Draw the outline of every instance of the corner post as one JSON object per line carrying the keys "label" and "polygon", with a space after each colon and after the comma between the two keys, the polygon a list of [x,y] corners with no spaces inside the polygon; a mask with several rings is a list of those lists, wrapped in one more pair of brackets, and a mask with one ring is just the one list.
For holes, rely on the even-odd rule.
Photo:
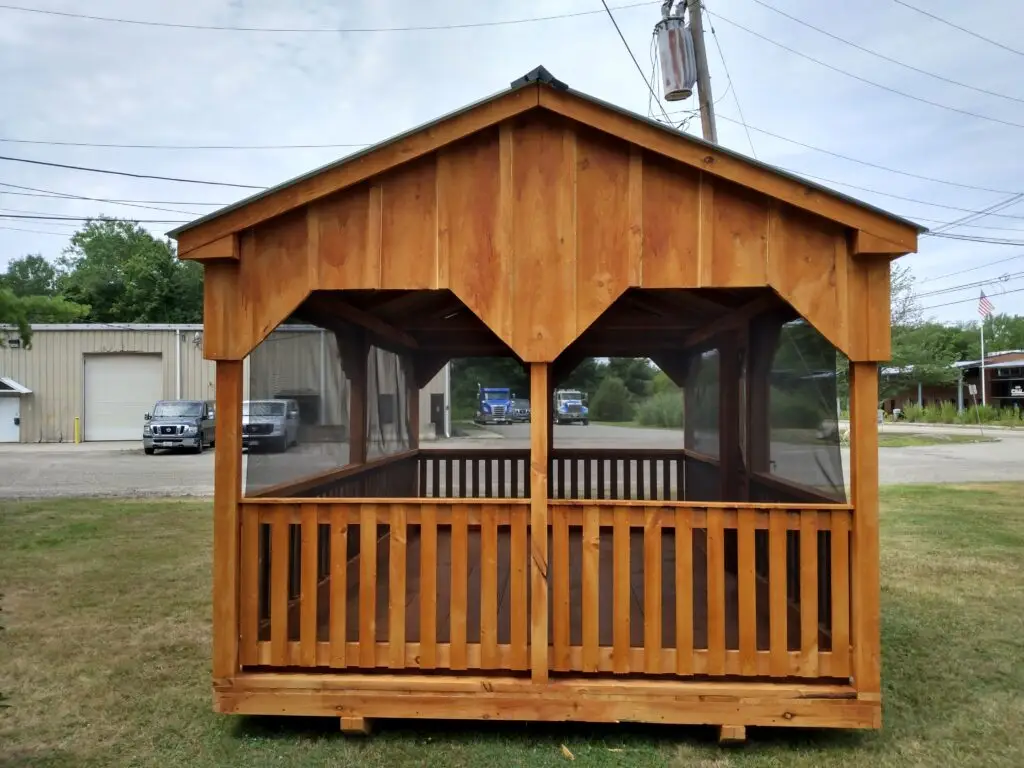
{"label": "corner post", "polygon": [[337,340],[344,373],[349,382],[349,409],[348,418],[349,464],[364,464],[367,459],[367,418],[368,360],[369,348],[364,333],[358,332],[355,339],[338,333]]}
{"label": "corner post", "polygon": [[212,672],[215,684],[232,679],[239,670],[238,640],[239,634],[239,542],[240,534],[239,503],[242,493],[241,415],[244,365],[242,360],[217,360],[216,365],[216,393],[217,411],[214,491],[213,572],[213,659]]}
{"label": "corner post", "polygon": [[530,520],[531,576],[531,678],[534,683],[545,683],[548,679],[548,476],[550,462],[550,426],[551,419],[550,364],[533,362],[530,366],[532,420],[531,429],[531,516]]}
{"label": "corner post", "polygon": [[853,665],[854,686],[862,698],[878,697],[881,691],[880,652],[879,513],[878,486],[878,364],[874,362],[850,362],[851,475],[851,486],[853,507],[852,544],[853,571],[851,580]]}

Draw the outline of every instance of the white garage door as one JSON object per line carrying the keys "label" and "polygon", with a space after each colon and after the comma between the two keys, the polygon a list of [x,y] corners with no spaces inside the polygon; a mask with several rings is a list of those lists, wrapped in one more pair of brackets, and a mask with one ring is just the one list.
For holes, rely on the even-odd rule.
{"label": "white garage door", "polygon": [[85,395],[84,440],[92,441],[140,440],[145,414],[151,411],[156,401],[162,398],[163,365],[160,355],[112,354],[108,355],[88,355],[85,359]]}

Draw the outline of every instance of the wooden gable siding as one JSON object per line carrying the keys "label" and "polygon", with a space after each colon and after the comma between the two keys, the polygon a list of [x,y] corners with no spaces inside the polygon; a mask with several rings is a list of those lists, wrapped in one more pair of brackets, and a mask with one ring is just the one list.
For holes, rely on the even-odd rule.
{"label": "wooden gable siding", "polygon": [[[207,263],[207,299],[220,305],[208,313],[207,356],[231,360],[243,356],[296,308],[310,290],[322,289],[450,289],[525,361],[551,362],[628,288],[729,288],[771,286],[852,359],[883,359],[888,350],[888,327],[867,333],[850,328],[851,309],[888,304],[887,261],[851,258],[848,228],[551,113],[532,110],[361,183],[244,231],[239,236],[239,262]],[[216,319],[222,311],[234,319],[231,330]]]}

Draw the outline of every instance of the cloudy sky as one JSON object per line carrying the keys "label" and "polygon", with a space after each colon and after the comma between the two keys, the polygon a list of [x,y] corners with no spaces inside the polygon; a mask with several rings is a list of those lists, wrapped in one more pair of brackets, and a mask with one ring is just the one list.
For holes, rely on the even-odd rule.
{"label": "cloudy sky", "polygon": [[[647,88],[599,0],[426,0],[397,3],[380,0],[96,0],[15,0],[14,5],[58,14],[0,9],[0,156],[243,185],[272,185],[509,86],[509,82],[541,63],[574,88],[646,115],[651,107]],[[980,280],[998,311],[1024,313],[1024,203],[1012,198],[1024,185],[1024,16],[1011,0],[861,0],[706,0],[709,56],[722,145],[818,180],[934,229],[1006,201],[997,212],[943,232],[971,240],[923,237],[919,254],[909,257],[927,314],[943,320],[975,320]],[[137,179],[0,160],[0,230],[0,265],[29,252],[57,257],[75,225],[14,215],[87,216],[100,214],[183,221],[249,194],[244,188]],[[660,2],[608,1],[646,77],[651,75],[651,32],[660,15]],[[146,25],[62,16],[60,12],[175,25],[364,31],[244,31]],[[54,192],[72,196],[128,201],[162,210],[54,196]],[[917,12],[910,4],[991,40],[987,41]],[[695,103],[663,104],[676,121]],[[823,31],[909,66],[902,66],[828,36]],[[461,26],[564,15],[581,14],[520,23]],[[147,224],[158,235],[175,226],[171,221]],[[57,143],[147,145],[143,147],[69,146]],[[699,134],[699,119],[686,128]]]}

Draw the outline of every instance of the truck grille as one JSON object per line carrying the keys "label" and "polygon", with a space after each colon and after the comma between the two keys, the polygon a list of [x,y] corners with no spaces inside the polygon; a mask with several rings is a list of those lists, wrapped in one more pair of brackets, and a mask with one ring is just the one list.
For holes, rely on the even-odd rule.
{"label": "truck grille", "polygon": [[264,435],[271,434],[273,430],[273,424],[245,424],[242,429],[243,435]]}
{"label": "truck grille", "polygon": [[502,405],[494,405],[491,407],[492,415],[495,417],[500,418],[504,418],[506,415],[506,406]]}
{"label": "truck grille", "polygon": [[582,405],[574,403],[569,403],[571,404],[567,404],[567,412],[577,414],[582,412]]}
{"label": "truck grille", "polygon": [[178,435],[183,434],[185,430],[185,426],[165,425],[161,425],[154,427],[154,434],[165,435]]}

